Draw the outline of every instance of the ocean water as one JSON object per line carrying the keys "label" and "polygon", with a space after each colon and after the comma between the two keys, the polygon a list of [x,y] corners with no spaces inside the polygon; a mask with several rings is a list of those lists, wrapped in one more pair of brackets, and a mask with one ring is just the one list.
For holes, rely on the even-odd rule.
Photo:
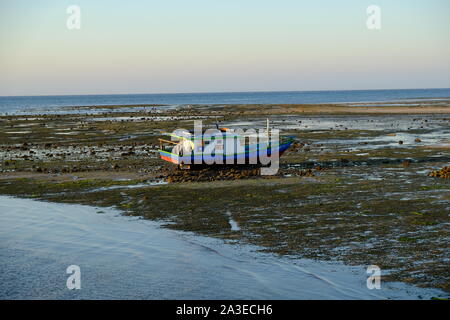
{"label": "ocean water", "polygon": [[330,91],[300,91],[278,92],[242,92],[220,93],[191,93],[169,94],[133,94],[111,95],[77,95],[55,96],[6,96],[0,97],[0,113],[6,113],[32,111],[50,111],[58,107],[77,106],[128,105],[149,105],[156,104],[173,105],[196,104],[284,104],[311,103],[315,104],[322,103],[365,102],[387,101],[420,98],[433,98],[450,97],[450,88],[444,89],[410,89],[388,90],[352,90]]}

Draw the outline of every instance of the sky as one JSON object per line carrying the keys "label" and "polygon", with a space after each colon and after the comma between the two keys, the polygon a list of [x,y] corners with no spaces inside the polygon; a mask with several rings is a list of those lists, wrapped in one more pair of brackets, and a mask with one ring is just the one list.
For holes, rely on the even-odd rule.
{"label": "sky", "polygon": [[[394,89],[411,88],[450,88],[450,0],[320,0],[312,1],[290,0],[90,0],[0,0],[0,95],[40,95],[206,92],[322,90]],[[381,30],[369,30],[365,24],[369,16],[365,10],[371,5],[377,5],[381,10]],[[66,12],[68,5],[78,5],[81,11],[81,29],[68,30],[66,23],[70,15]]]}

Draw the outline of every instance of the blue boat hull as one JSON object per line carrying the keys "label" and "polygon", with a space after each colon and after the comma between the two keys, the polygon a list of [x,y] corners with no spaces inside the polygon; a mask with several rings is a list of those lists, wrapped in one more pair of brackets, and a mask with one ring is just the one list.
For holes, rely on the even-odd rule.
{"label": "blue boat hull", "polygon": [[212,164],[269,164],[267,163],[262,163],[261,159],[267,158],[278,151],[279,157],[289,148],[293,141],[290,140],[272,148],[258,149],[250,151],[246,149],[245,153],[229,155],[208,155],[202,154],[196,155],[180,156],[163,150],[159,150],[161,159],[176,164],[181,165]]}

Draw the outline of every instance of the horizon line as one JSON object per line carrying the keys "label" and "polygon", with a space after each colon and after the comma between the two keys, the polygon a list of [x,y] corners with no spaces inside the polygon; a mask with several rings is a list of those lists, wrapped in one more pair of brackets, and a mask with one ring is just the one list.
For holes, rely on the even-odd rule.
{"label": "horizon line", "polygon": [[248,91],[214,91],[206,92],[202,91],[194,92],[172,92],[150,93],[115,93],[107,94],[109,93],[89,94],[51,94],[29,95],[0,95],[0,98],[15,97],[53,97],[76,96],[108,96],[139,95],[172,95],[195,94],[225,94],[248,93],[276,93],[299,92],[322,92],[345,91],[384,91],[407,90],[441,90],[450,89],[445,87],[433,87],[431,88],[401,88],[379,89],[341,89],[307,90],[282,90],[268,91],[264,90]]}

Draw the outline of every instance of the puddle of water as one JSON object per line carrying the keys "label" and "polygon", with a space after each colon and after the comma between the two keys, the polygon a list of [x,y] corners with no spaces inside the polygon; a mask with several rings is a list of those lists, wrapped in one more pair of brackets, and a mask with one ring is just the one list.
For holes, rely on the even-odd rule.
{"label": "puddle of water", "polygon": [[109,190],[122,189],[130,189],[146,187],[151,186],[163,185],[167,184],[167,182],[160,180],[162,181],[156,181],[147,183],[143,183],[132,185],[114,185],[116,186],[103,187],[91,190],[89,192],[105,191]]}
{"label": "puddle of water", "polygon": [[70,132],[57,132],[53,134],[60,135],[76,135],[80,133],[77,131],[72,131]]}
{"label": "puddle of water", "polygon": [[9,131],[4,133],[11,134],[27,134],[32,132],[30,131]]}
{"label": "puddle of water", "polygon": [[231,230],[236,231],[240,231],[240,228],[235,220],[232,219],[232,216],[230,212],[228,211],[227,210],[226,215],[228,216],[230,227],[231,225]]}

